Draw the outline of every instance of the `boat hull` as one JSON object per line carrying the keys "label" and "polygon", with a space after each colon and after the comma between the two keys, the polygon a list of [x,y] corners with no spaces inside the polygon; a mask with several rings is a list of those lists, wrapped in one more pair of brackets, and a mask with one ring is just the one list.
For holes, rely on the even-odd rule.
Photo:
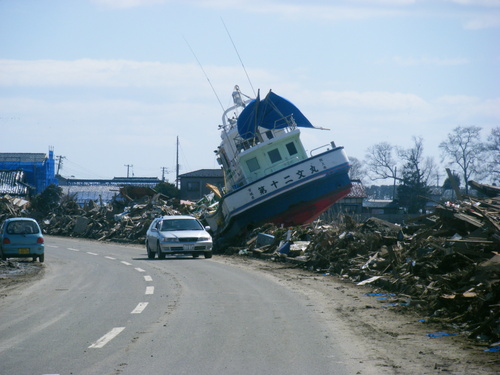
{"label": "boat hull", "polygon": [[283,169],[245,186],[224,196],[216,213],[205,217],[215,234],[230,237],[238,235],[260,225],[267,223],[289,226],[301,225],[310,223],[335,203],[349,193],[351,185],[348,173],[350,165],[347,157],[342,147],[338,147]]}

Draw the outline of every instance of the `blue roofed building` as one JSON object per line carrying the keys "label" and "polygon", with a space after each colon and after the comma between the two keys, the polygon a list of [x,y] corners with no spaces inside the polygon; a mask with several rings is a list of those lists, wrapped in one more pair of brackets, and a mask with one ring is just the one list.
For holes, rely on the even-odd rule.
{"label": "blue roofed building", "polygon": [[[5,173],[4,179],[11,179],[15,175],[16,179],[15,184],[19,189],[17,195],[28,194],[28,190],[33,194],[40,194],[45,188],[51,184],[57,185],[58,181],[55,176],[55,165],[53,149],[49,149],[49,153],[0,153],[0,171]],[[8,191],[0,191],[0,194],[8,194]],[[18,180],[21,175],[22,181]],[[20,189],[26,187],[29,189]]]}

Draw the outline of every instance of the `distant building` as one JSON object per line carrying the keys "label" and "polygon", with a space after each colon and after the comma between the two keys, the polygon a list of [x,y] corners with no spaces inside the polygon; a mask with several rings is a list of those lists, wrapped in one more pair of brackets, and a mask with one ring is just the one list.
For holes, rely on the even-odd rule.
{"label": "distant building", "polygon": [[120,192],[120,188],[126,186],[145,187],[153,189],[162,181],[156,177],[116,177],[112,179],[70,179],[59,177],[59,185],[62,189],[64,194],[74,197],[76,202],[80,205],[84,205],[90,201],[94,201],[103,205],[110,203],[114,198],[119,196]]}
{"label": "distant building", "polygon": [[351,180],[352,185],[351,190],[349,194],[340,200],[334,205],[334,209],[341,212],[349,214],[361,214],[363,209],[363,203],[367,196],[365,189],[363,185],[360,180]]}
{"label": "distant building", "polygon": [[0,196],[7,194],[14,197],[27,197],[29,194],[29,186],[25,182],[25,174],[23,170],[0,170]]}
{"label": "distant building", "polygon": [[392,215],[399,214],[403,213],[403,209],[399,205],[398,201],[392,200],[366,200],[363,204],[364,212],[371,214],[374,216],[381,215]]}
{"label": "distant building", "polygon": [[180,183],[180,199],[183,200],[198,201],[206,195],[212,191],[206,186],[207,183],[216,186],[221,190],[224,185],[224,180],[223,171],[220,169],[201,169],[199,170],[179,175]]}
{"label": "distant building", "polygon": [[[48,155],[44,153],[0,153],[0,171],[3,171],[1,186],[0,194],[7,194],[9,191],[3,191],[3,187],[7,190],[12,188],[16,191],[15,195],[28,195],[29,193],[40,194],[45,188],[51,184],[57,185],[58,181],[55,177],[55,167],[53,151],[54,150],[50,149]],[[11,181],[6,185],[4,186],[4,181]],[[5,174],[4,172],[12,172]]]}

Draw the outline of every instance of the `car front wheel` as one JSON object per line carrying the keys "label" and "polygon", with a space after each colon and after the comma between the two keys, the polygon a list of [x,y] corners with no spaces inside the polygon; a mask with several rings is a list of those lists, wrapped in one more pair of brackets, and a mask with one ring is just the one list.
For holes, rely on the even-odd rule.
{"label": "car front wheel", "polygon": [[167,254],[161,252],[161,249],[159,241],[157,244],[157,251],[158,259],[165,259],[165,255]]}
{"label": "car front wheel", "polygon": [[150,259],[154,259],[156,254],[151,250],[148,242],[146,242],[146,246],[148,258]]}
{"label": "car front wheel", "polygon": [[210,251],[208,252],[204,252],[204,258],[208,259],[211,258],[212,258],[212,252]]}

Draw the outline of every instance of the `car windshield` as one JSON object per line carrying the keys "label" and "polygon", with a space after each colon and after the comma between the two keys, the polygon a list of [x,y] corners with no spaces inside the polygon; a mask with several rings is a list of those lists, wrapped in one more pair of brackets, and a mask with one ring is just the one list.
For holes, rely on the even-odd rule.
{"label": "car windshield", "polygon": [[170,220],[165,220],[162,222],[161,231],[169,231],[190,230],[203,230],[203,228],[196,219],[172,219]]}
{"label": "car windshield", "polygon": [[35,223],[31,221],[15,221],[8,223],[6,230],[7,234],[35,234],[39,233],[39,229],[36,223]]}

